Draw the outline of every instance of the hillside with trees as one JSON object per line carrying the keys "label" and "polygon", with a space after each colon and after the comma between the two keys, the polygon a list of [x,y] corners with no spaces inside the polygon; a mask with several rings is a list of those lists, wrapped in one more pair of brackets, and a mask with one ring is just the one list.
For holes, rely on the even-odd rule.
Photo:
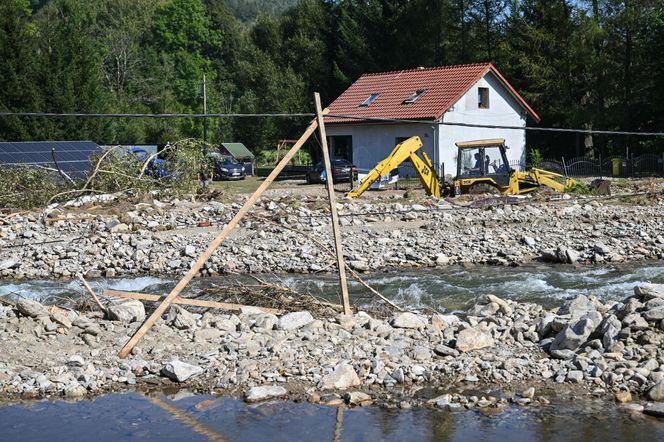
{"label": "hillside with trees", "polygon": [[[324,103],[328,103],[364,72],[486,61],[492,61],[542,116],[541,126],[637,131],[664,131],[664,8],[660,0],[309,0],[294,1],[222,0],[4,0],[0,5],[0,112],[25,111],[104,113],[202,113],[201,77],[206,74],[209,113],[281,113],[312,112],[314,91],[321,92]],[[101,143],[153,143],[202,136],[201,120],[31,118],[1,117],[0,140],[91,139]],[[301,118],[247,118],[210,121],[211,141],[241,140],[256,152],[274,147],[276,139],[296,136],[308,120]],[[539,134],[529,134],[528,143],[551,155],[572,154],[579,148],[587,153],[661,149],[662,139]]]}

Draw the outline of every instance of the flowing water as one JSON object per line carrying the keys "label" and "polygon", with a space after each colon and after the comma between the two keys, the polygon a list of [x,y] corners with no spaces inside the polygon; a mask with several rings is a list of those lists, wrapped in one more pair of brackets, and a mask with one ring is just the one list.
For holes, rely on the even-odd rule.
{"label": "flowing water", "polygon": [[[420,441],[436,440],[455,441],[538,441],[579,440],[664,441],[664,420],[628,414],[607,401],[571,401],[553,398],[551,406],[522,408],[512,406],[500,415],[483,415],[475,411],[452,413],[429,409],[390,410],[377,407],[343,410],[305,403],[277,402],[252,406],[231,398],[185,395],[149,397],[136,393],[105,395],[93,400],[70,403],[62,401],[39,401],[0,406],[0,440],[34,441],[43,440],[241,440]],[[466,308],[478,295],[491,293],[504,298],[541,303],[549,308],[560,305],[563,300],[582,294],[595,295],[604,300],[619,300],[631,294],[635,285],[645,282],[664,283],[664,264],[593,267],[552,266],[500,267],[454,267],[383,272],[365,275],[365,280],[395,302],[414,308],[432,307],[439,310],[454,310]],[[83,293],[78,282],[46,281],[0,282],[0,297],[25,296],[49,302],[79,296]],[[139,277],[90,281],[95,290],[106,288],[163,294],[173,286],[173,280],[165,278]],[[334,275],[286,275],[267,279],[334,300],[337,281]],[[195,291],[207,285],[230,283],[228,278],[196,279],[188,290]],[[367,291],[358,283],[350,283],[351,296],[361,304]]]}
{"label": "flowing water", "polygon": [[397,410],[374,407],[351,409],[339,409],[306,403],[282,402],[248,405],[235,399],[208,396],[170,397],[147,397],[137,393],[105,395],[93,400],[70,403],[44,401],[0,407],[0,439],[14,441],[61,441],[173,440],[284,441],[298,440],[305,441],[511,441],[664,441],[664,421],[641,415],[631,415],[606,401],[555,402],[543,408],[522,408],[514,406],[497,415],[484,415],[477,411],[448,412],[432,409]]}
{"label": "flowing water", "polygon": [[[664,283],[664,264],[648,264],[638,265],[579,267],[559,265],[537,265],[518,267],[496,267],[484,266],[460,267],[456,266],[409,270],[394,270],[363,275],[364,279],[384,295],[399,304],[414,309],[429,307],[439,310],[452,310],[463,309],[479,295],[492,294],[509,299],[539,303],[547,307],[559,306],[562,301],[580,295],[594,295],[604,300],[620,300],[630,295],[635,285],[645,282]],[[24,296],[51,302],[64,298],[83,295],[83,291],[78,281],[26,281],[22,282],[0,282],[0,297]],[[336,296],[338,281],[334,275],[290,275],[264,276],[267,280],[291,287],[299,291],[334,300]],[[99,292],[104,288],[159,294],[168,293],[175,281],[166,278],[146,277],[126,278],[90,280],[92,287]],[[210,284],[226,284],[234,282],[234,277],[194,279],[187,290],[195,291]],[[349,281],[350,297],[360,305],[368,299],[369,293],[359,282]],[[256,283],[245,277],[238,277],[243,283]]]}

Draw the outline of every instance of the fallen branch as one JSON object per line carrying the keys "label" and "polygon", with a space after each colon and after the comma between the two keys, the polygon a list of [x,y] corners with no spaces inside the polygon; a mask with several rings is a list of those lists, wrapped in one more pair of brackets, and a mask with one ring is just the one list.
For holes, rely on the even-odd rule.
{"label": "fallen branch", "polygon": [[[244,307],[249,307],[244,305],[201,300],[176,297],[173,301],[174,304],[187,305],[209,308],[215,308],[234,311],[239,311]],[[154,302],[161,302],[164,298],[163,296],[148,294],[133,292],[121,291],[109,289],[104,289],[104,295],[106,296],[140,300]],[[256,307],[263,312],[278,315],[284,312],[280,310],[270,308]]]}

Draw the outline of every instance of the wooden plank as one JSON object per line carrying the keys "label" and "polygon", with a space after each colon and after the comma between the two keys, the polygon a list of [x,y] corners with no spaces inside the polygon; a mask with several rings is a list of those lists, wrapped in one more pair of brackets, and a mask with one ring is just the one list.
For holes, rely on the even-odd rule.
{"label": "wooden plank", "polygon": [[203,436],[209,441],[222,442],[227,440],[217,432],[194,418],[183,410],[175,406],[160,398],[144,395],[152,403],[169,413],[197,433]]}
{"label": "wooden plank", "polygon": [[317,126],[317,122],[313,120],[303,134],[259,187],[249,198],[238,212],[220,233],[211,243],[186,274],[177,284],[157,308],[144,322],[135,332],[119,353],[119,358],[126,358],[127,356],[142,337],[154,324],[166,310],[171,303],[181,292],[191,280],[197,275],[204,264],[250,209],[302,146],[316,130]]}
{"label": "wooden plank", "polygon": [[106,310],[96,295],[82,275],[78,275],[79,278],[87,292],[91,295],[97,305],[103,313],[106,313]]}
{"label": "wooden plank", "polygon": [[334,187],[332,170],[325,129],[323,112],[322,112],[320,96],[317,92],[314,95],[316,107],[318,126],[320,133],[321,149],[322,147],[326,173],[326,181],[332,221],[332,227],[338,267],[342,302],[344,314],[350,315],[352,312],[350,306],[345,269],[338,216],[336,208],[336,199],[334,191]]}
{"label": "wooden plank", "polygon": [[[236,311],[240,311],[241,308],[246,306],[238,304],[220,302],[194,299],[182,298],[178,296],[172,302],[173,304],[186,305],[209,308],[215,308]],[[161,301],[166,297],[157,295],[123,291],[108,289],[104,289],[104,296],[111,297],[116,297],[146,301],[157,302]],[[269,308],[258,307],[262,312],[278,315],[283,313],[281,310]]]}

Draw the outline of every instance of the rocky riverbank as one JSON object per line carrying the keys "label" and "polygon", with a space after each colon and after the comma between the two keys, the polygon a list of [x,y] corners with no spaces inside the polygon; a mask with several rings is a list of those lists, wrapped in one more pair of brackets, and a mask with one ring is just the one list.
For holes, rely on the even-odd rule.
{"label": "rocky riverbank", "polygon": [[[527,198],[481,202],[424,199],[413,201],[401,198],[384,200],[341,201],[338,205],[341,218],[344,252],[350,266],[362,272],[393,267],[422,267],[464,263],[514,265],[540,260],[573,263],[596,263],[662,259],[664,255],[664,201],[659,193],[635,198],[611,200],[589,197],[549,200]],[[113,202],[110,207],[89,205],[74,212],[60,208],[41,213],[20,213],[0,219],[0,277],[16,279],[70,278],[79,273],[89,276],[172,275],[183,274],[239,208],[243,198],[233,203],[151,200],[141,203]],[[333,268],[334,261],[325,249],[332,246],[329,216],[323,198],[297,195],[291,192],[263,199],[205,265],[202,275],[214,275],[229,272],[323,272]]]}
{"label": "rocky riverbank", "polygon": [[[466,313],[425,315],[401,312],[380,320],[364,312],[327,318],[316,318],[306,311],[288,313],[278,317],[248,306],[236,315],[210,311],[198,315],[175,305],[144,338],[125,361],[115,355],[146,315],[143,303],[134,300],[109,305],[106,318],[100,313],[84,313],[52,307],[23,299],[14,307],[0,307],[0,388],[4,397],[82,397],[107,391],[137,388],[162,388],[176,384],[203,391],[242,393],[249,402],[279,397],[302,398],[331,405],[365,405],[377,401],[393,406],[432,406],[453,410],[479,407],[488,412],[498,412],[510,401],[522,405],[549,403],[542,394],[557,385],[624,403],[628,410],[664,416],[664,318],[664,285],[642,284],[624,301],[603,303],[591,297],[580,296],[553,310],[485,295]],[[478,392],[473,394],[462,393],[470,388]]]}

